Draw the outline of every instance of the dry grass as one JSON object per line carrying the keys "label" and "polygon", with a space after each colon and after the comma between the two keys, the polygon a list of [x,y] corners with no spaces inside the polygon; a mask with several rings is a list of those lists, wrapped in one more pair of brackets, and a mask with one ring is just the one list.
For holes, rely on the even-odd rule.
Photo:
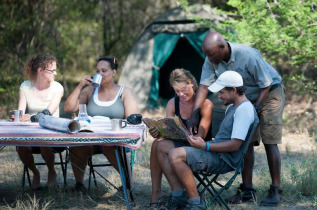
{"label": "dry grass", "polygon": [[[84,195],[72,192],[72,188],[74,184],[74,178],[70,167],[68,167],[68,172],[67,176],[68,186],[63,188],[61,170],[57,166],[59,188],[54,190],[44,190],[35,194],[26,186],[24,195],[21,191],[22,165],[16,154],[15,148],[11,147],[6,147],[0,153],[0,208],[3,209],[111,209],[125,209],[125,203],[117,196],[121,194],[107,184],[105,188],[100,183],[98,188],[93,187],[89,195]],[[287,106],[285,111],[286,115],[284,119],[286,123],[284,127],[283,143],[279,146],[282,156],[282,187],[284,191],[283,201],[277,209],[317,209],[317,166],[315,134],[309,130],[314,128],[315,119],[311,119],[309,114],[302,113],[296,114],[293,110],[298,110],[302,107]],[[151,186],[149,163],[150,150],[153,139],[149,136],[145,141],[141,148],[137,150],[133,174],[134,180],[133,191],[135,199],[135,205],[134,209],[145,209],[144,206],[150,200]],[[256,156],[256,160],[254,172],[254,185],[257,190],[258,202],[231,206],[234,209],[267,209],[259,206],[259,201],[265,197],[270,181],[266,157],[263,145],[255,148]],[[110,181],[120,187],[120,176],[112,169],[108,167],[100,169]],[[224,192],[224,196],[231,195],[242,179],[238,177],[229,191]],[[159,112],[151,113],[144,113],[143,116],[148,117],[160,118],[164,112],[162,108]],[[40,166],[42,177],[42,185],[46,184],[46,176],[47,170],[45,166]],[[164,195],[169,195],[170,189],[164,178],[162,187]],[[212,206],[208,209],[222,209],[217,206]],[[306,124],[300,129],[297,127],[300,123]],[[104,160],[104,156],[98,156],[97,159]],[[300,119],[299,115],[304,117]]]}

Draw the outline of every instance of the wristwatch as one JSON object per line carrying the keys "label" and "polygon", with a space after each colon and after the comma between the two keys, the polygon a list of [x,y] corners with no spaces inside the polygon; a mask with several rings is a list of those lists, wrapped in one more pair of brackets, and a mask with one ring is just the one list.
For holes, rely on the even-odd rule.
{"label": "wristwatch", "polygon": [[262,109],[261,106],[257,105],[254,105],[254,107],[257,113],[261,113]]}

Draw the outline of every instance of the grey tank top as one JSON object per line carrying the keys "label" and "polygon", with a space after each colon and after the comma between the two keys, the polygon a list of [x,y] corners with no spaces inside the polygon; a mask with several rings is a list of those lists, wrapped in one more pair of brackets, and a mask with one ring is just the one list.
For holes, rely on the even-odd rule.
{"label": "grey tank top", "polygon": [[120,86],[120,88],[114,100],[110,101],[100,101],[98,98],[98,92],[99,88],[95,88],[95,89],[88,102],[87,111],[89,116],[103,116],[108,117],[111,119],[115,118],[119,119],[123,119],[125,115],[124,108],[124,106],[121,98],[124,87],[125,86]]}

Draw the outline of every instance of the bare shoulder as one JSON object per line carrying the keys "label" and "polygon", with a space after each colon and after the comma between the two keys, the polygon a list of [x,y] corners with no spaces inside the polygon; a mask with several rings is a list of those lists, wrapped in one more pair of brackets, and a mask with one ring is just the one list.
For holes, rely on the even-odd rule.
{"label": "bare shoulder", "polygon": [[166,106],[166,117],[171,117],[175,115],[175,98],[173,98],[169,100]]}
{"label": "bare shoulder", "polygon": [[209,99],[205,99],[202,109],[202,113],[204,110],[209,111],[211,110],[212,112],[213,108],[213,104]]}
{"label": "bare shoulder", "polygon": [[175,105],[175,98],[173,98],[175,97],[171,98],[168,102],[166,107],[170,107],[168,106],[174,107]]}
{"label": "bare shoulder", "polygon": [[124,87],[122,94],[127,95],[125,94],[129,95],[133,95],[133,91],[129,88],[128,87]]}

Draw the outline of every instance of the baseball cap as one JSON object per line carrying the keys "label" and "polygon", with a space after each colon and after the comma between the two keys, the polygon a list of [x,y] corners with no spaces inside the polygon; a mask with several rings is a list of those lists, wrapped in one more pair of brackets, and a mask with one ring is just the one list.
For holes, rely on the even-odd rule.
{"label": "baseball cap", "polygon": [[238,87],[243,86],[243,81],[242,76],[238,73],[234,71],[225,71],[225,72],[221,74],[215,82],[210,86],[207,88],[212,92],[217,92],[221,90],[226,87]]}

